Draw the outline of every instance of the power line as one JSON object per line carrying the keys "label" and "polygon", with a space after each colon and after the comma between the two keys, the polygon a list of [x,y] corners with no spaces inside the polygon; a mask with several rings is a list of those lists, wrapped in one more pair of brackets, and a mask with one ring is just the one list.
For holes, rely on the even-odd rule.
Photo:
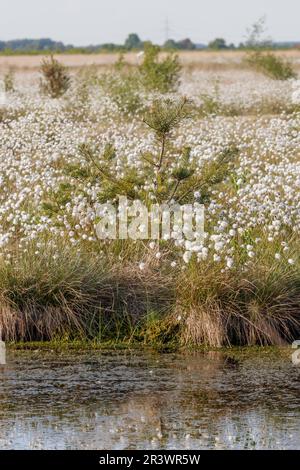
{"label": "power line", "polygon": [[168,17],[166,17],[165,26],[165,41],[168,41],[169,40],[169,36],[170,30],[169,21]]}

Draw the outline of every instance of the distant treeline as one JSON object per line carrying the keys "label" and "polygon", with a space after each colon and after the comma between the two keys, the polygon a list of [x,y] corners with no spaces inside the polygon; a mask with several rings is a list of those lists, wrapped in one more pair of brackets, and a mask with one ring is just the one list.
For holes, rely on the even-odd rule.
{"label": "distant treeline", "polygon": [[[127,37],[124,44],[107,43],[96,45],[91,45],[79,47],[61,42],[54,41],[48,38],[34,39],[19,39],[7,41],[0,41],[0,54],[22,54],[57,53],[65,52],[72,53],[86,53],[109,52],[117,52],[137,50],[143,50],[145,42],[141,40],[137,34],[133,33]],[[167,40],[161,47],[166,50],[199,50],[203,49],[218,50],[222,50],[229,49],[229,50],[246,48],[247,44],[241,43],[237,46],[233,44],[229,44],[222,38],[217,38],[207,44],[201,44],[193,42],[188,38],[182,40],[176,41],[172,39]],[[300,41],[298,42],[292,42],[270,43],[268,47],[281,49],[300,48]]]}

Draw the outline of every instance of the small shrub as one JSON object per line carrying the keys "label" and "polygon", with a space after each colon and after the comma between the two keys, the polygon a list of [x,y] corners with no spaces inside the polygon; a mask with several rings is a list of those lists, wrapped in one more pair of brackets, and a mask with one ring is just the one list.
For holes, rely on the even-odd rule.
{"label": "small shrub", "polygon": [[115,70],[120,72],[123,71],[126,66],[127,65],[125,60],[124,55],[122,52],[118,57],[118,58],[115,64],[114,65]]}
{"label": "small shrub", "polygon": [[221,110],[221,104],[219,100],[216,97],[206,93],[202,93],[200,97],[202,101],[201,110],[201,112],[204,116],[213,114],[214,115],[220,114]]}
{"label": "small shrub", "polygon": [[69,75],[65,66],[60,63],[52,56],[48,59],[43,59],[40,70],[42,75],[41,81],[40,83],[41,91],[52,98],[58,98],[65,94],[70,87],[71,83],[71,79]]}
{"label": "small shrub", "polygon": [[[195,191],[200,191],[202,201],[209,200],[212,189],[229,175],[229,168],[232,164],[238,152],[235,146],[228,147],[220,154],[218,158],[205,164],[200,174],[195,171],[195,166],[191,159],[191,148],[186,146],[175,150],[172,143],[175,132],[183,121],[191,116],[190,102],[185,97],[178,100],[167,99],[154,101],[145,114],[143,121],[154,134],[157,142],[157,150],[145,153],[141,157],[144,162],[142,173],[135,168],[125,168],[120,178],[114,171],[116,152],[112,144],[107,144],[103,154],[99,155],[87,144],[80,145],[79,150],[81,156],[86,160],[88,167],[97,173],[101,183],[102,193],[98,196],[102,202],[113,200],[119,195],[125,195],[130,199],[139,199],[147,203],[151,200],[159,202],[170,202],[171,200],[182,203],[188,203],[193,202]],[[153,188],[150,192],[144,189],[144,180],[153,182]]]}
{"label": "small shrub", "polygon": [[143,101],[141,95],[141,88],[138,75],[125,61],[123,53],[121,54],[114,65],[113,71],[102,75],[98,80],[98,82],[106,95],[108,95],[114,104],[117,105],[119,111],[125,115],[132,115],[141,112],[143,108]]}
{"label": "small shrub", "polygon": [[248,38],[245,44],[248,50],[246,58],[246,63],[251,67],[271,78],[277,80],[287,80],[292,78],[296,78],[296,74],[291,63],[284,59],[275,55],[270,49],[272,46],[272,40],[264,38],[264,34],[266,30],[266,18],[262,17],[255,23],[252,26],[248,31]]}
{"label": "small shrub", "polygon": [[142,85],[149,91],[158,91],[164,93],[175,91],[177,89],[179,82],[179,76],[181,69],[177,55],[170,54],[160,61],[159,56],[160,48],[147,42],[144,49],[144,58],[142,63],[139,67]]}
{"label": "small shrub", "polygon": [[14,75],[12,71],[10,69],[4,76],[3,82],[4,84],[4,90],[6,93],[10,93],[15,91]]}
{"label": "small shrub", "polygon": [[297,77],[292,65],[289,61],[285,60],[271,52],[263,52],[258,50],[251,52],[248,56],[247,61],[250,66],[261,72],[267,76],[275,80],[285,80],[292,79]]}
{"label": "small shrub", "polygon": [[79,69],[78,73],[76,75],[73,80],[74,90],[74,94],[72,94],[72,98],[78,103],[79,102],[81,106],[76,106],[76,113],[80,114],[80,110],[82,110],[86,107],[90,109],[89,103],[90,97],[90,93],[94,86],[98,84],[98,74],[96,65],[88,65]]}
{"label": "small shrub", "polygon": [[153,181],[154,185],[154,195],[155,199],[165,201],[175,197],[180,184],[184,180],[188,179],[192,174],[193,170],[186,167],[189,163],[187,160],[183,162],[183,168],[178,167],[177,172],[170,173],[170,163],[175,160],[175,156],[170,153],[169,148],[173,133],[184,119],[189,116],[188,100],[184,98],[178,101],[173,101],[169,99],[155,101],[145,114],[144,123],[154,132],[158,145],[157,152],[141,156],[144,161],[143,175],[133,168],[127,168],[123,173],[122,177],[116,176],[113,170],[115,154],[113,145],[107,145],[104,154],[99,157],[94,152],[89,145],[84,144],[80,146],[79,151],[82,157],[87,161],[88,165],[94,168],[98,173],[103,191],[104,200],[113,199],[119,194],[125,195],[130,199],[138,198],[144,201],[148,201],[149,191],[143,190],[143,183],[145,179]]}
{"label": "small shrub", "polygon": [[145,45],[144,58],[142,64],[135,68],[129,66],[124,60],[124,56],[120,55],[119,60],[115,63],[113,72],[102,75],[98,82],[104,91],[117,106],[120,111],[124,114],[132,115],[143,111],[143,95],[145,91],[152,92],[168,93],[176,90],[179,83],[179,75],[181,68],[178,61],[178,57],[171,54],[167,56],[163,60],[159,60],[159,56],[160,48],[149,43]]}
{"label": "small shrub", "polygon": [[139,93],[139,87],[136,79],[133,74],[128,74],[119,72],[119,76],[115,74],[110,74],[103,76],[100,80],[100,84],[106,93],[117,106],[119,111],[123,114],[128,115],[136,114],[142,110],[143,106],[142,100]]}

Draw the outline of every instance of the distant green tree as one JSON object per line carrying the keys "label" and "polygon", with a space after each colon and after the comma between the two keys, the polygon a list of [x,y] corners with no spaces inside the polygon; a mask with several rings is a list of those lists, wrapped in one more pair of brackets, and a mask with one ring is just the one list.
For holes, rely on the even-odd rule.
{"label": "distant green tree", "polygon": [[226,43],[225,39],[221,38],[216,38],[208,44],[208,47],[211,49],[218,50],[223,49],[227,49],[228,47]]}
{"label": "distant green tree", "polygon": [[143,43],[140,39],[138,35],[135,33],[131,33],[127,38],[124,45],[126,49],[130,50],[135,49],[139,49],[143,47]]}
{"label": "distant green tree", "polygon": [[175,40],[171,39],[167,40],[164,44],[163,47],[164,49],[175,50],[192,50],[196,49],[196,45],[188,38],[176,42]]}
{"label": "distant green tree", "polygon": [[174,50],[178,49],[178,44],[175,40],[171,39],[169,39],[164,43],[163,48],[166,49],[170,50]]}
{"label": "distant green tree", "polygon": [[16,51],[46,51],[48,50],[53,51],[57,50],[62,51],[66,49],[63,43],[54,41],[48,38],[41,38],[39,39],[30,39],[10,40],[5,43],[5,48],[10,49]]}
{"label": "distant green tree", "polygon": [[196,47],[196,45],[188,38],[181,40],[177,42],[178,48],[178,49],[185,50],[194,50]]}

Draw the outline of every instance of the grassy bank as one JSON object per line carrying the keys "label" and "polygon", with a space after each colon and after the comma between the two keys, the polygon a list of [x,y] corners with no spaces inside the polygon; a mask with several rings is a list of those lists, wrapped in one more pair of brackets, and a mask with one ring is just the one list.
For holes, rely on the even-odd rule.
{"label": "grassy bank", "polygon": [[[35,245],[13,262],[0,267],[1,285],[1,317],[0,324],[3,336],[8,341],[86,340],[105,344],[137,344],[161,348],[174,346],[201,345],[216,347],[235,345],[261,345],[290,343],[300,335],[299,315],[300,297],[299,264],[287,265],[285,260],[273,262],[274,254],[263,249],[255,264],[245,274],[243,262],[233,270],[226,271],[211,260],[201,265],[192,259],[184,270],[169,267],[171,263],[167,261],[168,251],[157,260],[157,251],[149,252],[149,248],[140,245],[140,250],[118,247],[116,253],[94,253],[78,254],[77,250],[59,246],[60,257],[56,258],[57,248],[51,250],[39,242],[39,250]],[[142,258],[144,264],[142,272],[138,264]]]}
{"label": "grassy bank", "polygon": [[250,346],[239,347],[235,346],[218,348],[214,348],[206,346],[183,346],[177,345],[175,348],[174,344],[163,348],[158,345],[146,346],[139,343],[117,342],[78,341],[54,340],[49,342],[31,342],[7,343],[7,348],[8,352],[34,354],[42,353],[57,354],[77,354],[98,352],[103,354],[120,353],[137,355],[147,353],[153,355],[170,354],[191,355],[200,353],[204,355],[217,353],[222,355],[230,361],[236,363],[257,358],[267,361],[278,360],[278,359],[291,360],[291,354],[292,350],[290,346],[281,347],[267,346]]}

